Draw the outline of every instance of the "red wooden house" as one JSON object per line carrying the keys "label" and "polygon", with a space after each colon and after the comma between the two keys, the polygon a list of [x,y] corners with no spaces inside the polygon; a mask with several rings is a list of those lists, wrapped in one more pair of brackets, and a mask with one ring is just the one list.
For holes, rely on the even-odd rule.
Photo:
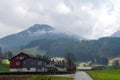
{"label": "red wooden house", "polygon": [[30,57],[26,54],[22,52],[20,53],[19,54],[15,56],[10,59],[10,69],[11,73],[13,71],[21,71],[22,67],[22,60],[27,58]]}
{"label": "red wooden house", "polygon": [[51,61],[43,59],[32,57],[31,57],[28,55],[22,52],[20,53],[19,54],[15,56],[10,59],[10,72],[22,71],[23,72],[44,72],[55,69],[55,68],[54,64],[51,64]]}

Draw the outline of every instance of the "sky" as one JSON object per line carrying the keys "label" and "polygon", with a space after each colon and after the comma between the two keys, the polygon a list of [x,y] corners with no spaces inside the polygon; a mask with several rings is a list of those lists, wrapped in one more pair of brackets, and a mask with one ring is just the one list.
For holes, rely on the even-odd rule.
{"label": "sky", "polygon": [[86,38],[93,39],[102,37],[109,36],[120,29],[120,0],[0,0],[0,38],[4,37],[7,35],[13,34],[21,31],[35,24],[47,24],[52,26],[56,29],[61,32],[65,32],[75,34]]}

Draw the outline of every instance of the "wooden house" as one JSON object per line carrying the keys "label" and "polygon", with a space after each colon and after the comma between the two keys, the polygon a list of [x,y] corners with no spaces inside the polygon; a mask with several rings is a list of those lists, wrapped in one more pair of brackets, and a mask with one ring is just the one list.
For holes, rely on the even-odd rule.
{"label": "wooden house", "polygon": [[20,72],[18,71],[22,72],[20,71],[25,72],[48,72],[46,71],[51,70],[56,69],[54,65],[55,64],[50,64],[53,63],[49,60],[43,59],[32,57],[31,57],[28,55],[22,52],[20,53],[19,54],[15,56],[10,59],[10,72],[16,72],[16,71]]}
{"label": "wooden house", "polygon": [[29,57],[28,55],[22,52],[20,53],[19,54],[15,56],[10,59],[10,71],[12,72],[16,71],[20,71],[22,68],[22,60],[23,60]]}
{"label": "wooden house", "polygon": [[47,72],[47,70],[46,66],[49,62],[47,60],[43,59],[36,58],[32,57],[29,57],[25,59],[22,61],[22,70],[28,72]]}

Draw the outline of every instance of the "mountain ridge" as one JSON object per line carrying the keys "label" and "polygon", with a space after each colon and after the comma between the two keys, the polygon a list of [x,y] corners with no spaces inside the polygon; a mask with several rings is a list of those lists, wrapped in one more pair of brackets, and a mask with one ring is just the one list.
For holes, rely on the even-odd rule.
{"label": "mountain ridge", "polygon": [[[59,33],[55,32],[55,31],[54,27],[52,27],[46,24],[34,24],[33,26],[29,27],[29,28],[22,31],[18,33],[12,34],[4,37],[0,39],[0,46],[5,49],[20,48],[18,47],[24,46],[33,40],[40,39],[53,39],[64,38],[79,39],[78,37],[74,36],[68,35],[65,33]],[[83,38],[81,37],[80,37],[81,39]]]}
{"label": "mountain ridge", "polygon": [[120,37],[120,30],[117,31],[110,36],[112,37]]}

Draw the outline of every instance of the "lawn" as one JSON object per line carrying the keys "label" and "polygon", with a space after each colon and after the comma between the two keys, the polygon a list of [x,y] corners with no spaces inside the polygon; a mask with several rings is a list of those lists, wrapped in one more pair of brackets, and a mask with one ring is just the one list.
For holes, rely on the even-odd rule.
{"label": "lawn", "polygon": [[120,80],[120,70],[95,70],[91,71],[87,71],[88,74],[95,80]]}
{"label": "lawn", "polygon": [[0,80],[73,80],[73,78],[60,77],[54,76],[45,76],[41,75],[43,76],[39,75],[18,75],[14,76],[16,75],[13,75],[9,76],[0,76]]}
{"label": "lawn", "polygon": [[2,64],[4,63],[0,64],[0,72],[8,72],[9,70],[9,65],[7,64]]}
{"label": "lawn", "polygon": [[2,64],[8,64],[9,66],[10,62],[8,59],[3,59],[2,62]]}
{"label": "lawn", "polygon": [[9,65],[10,63],[8,59],[3,59],[0,64],[0,72],[8,72],[9,70]]}
{"label": "lawn", "polygon": [[87,64],[85,62],[81,62],[79,65],[79,66],[83,66]]}

